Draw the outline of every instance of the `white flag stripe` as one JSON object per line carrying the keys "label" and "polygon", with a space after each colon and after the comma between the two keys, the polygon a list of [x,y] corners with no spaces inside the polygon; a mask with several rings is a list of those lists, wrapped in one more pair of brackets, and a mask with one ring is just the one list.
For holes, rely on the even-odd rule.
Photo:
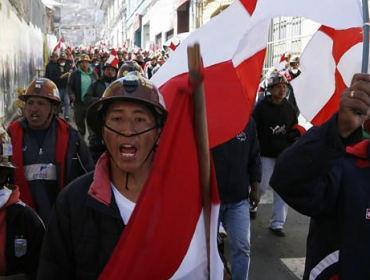
{"label": "white flag stripe", "polygon": [[217,245],[217,243],[218,221],[220,204],[214,204],[212,203],[211,211],[210,228],[210,279],[214,280],[219,279],[223,279],[223,274],[224,266],[220,257]]}
{"label": "white flag stripe", "polygon": [[344,53],[339,62],[337,66],[338,71],[340,72],[343,79],[347,87],[349,87],[354,74],[356,73],[360,73],[361,71],[362,59],[362,49],[363,45],[362,43],[358,43],[351,48],[345,53]]}
{"label": "white flag stripe", "polygon": [[360,0],[308,0],[304,1],[294,0],[282,0],[278,1],[274,0],[259,0],[250,23],[253,24],[262,20],[276,17],[289,16],[301,16],[331,27],[337,29],[346,29],[352,27],[362,27],[362,8]]}
{"label": "white flag stripe", "polygon": [[[270,20],[265,20],[260,23],[246,33],[241,40],[237,50],[233,57],[233,62],[235,68],[240,64],[247,59],[251,57],[260,51],[266,48],[268,37],[268,31]],[[253,40],[250,39],[253,38]]]}
{"label": "white flag stripe", "polygon": [[172,78],[180,74],[188,72],[187,59],[187,46],[199,42],[205,67],[211,66],[225,61],[229,61],[233,56],[243,36],[249,21],[250,17],[243,5],[238,0],[228,8],[199,29],[191,33],[179,46],[169,59],[152,78],[152,82],[158,87],[159,87]]}
{"label": "white flag stripe", "polygon": [[112,55],[111,54],[106,62],[108,64],[112,64],[112,63],[115,59],[116,57]]}
{"label": "white flag stripe", "polygon": [[[206,279],[207,277],[207,255],[204,220],[204,212],[202,211],[195,231],[188,250],[179,268],[171,278],[171,280]],[[217,244],[217,234],[218,222],[219,204],[212,204],[211,210],[210,231],[210,279],[215,280],[223,280],[223,269],[224,267],[219,254]]]}
{"label": "white flag stripe", "polygon": [[300,64],[302,71],[299,77],[298,77],[291,82],[294,89],[296,100],[303,116],[310,121],[316,116],[331,97],[335,91],[335,74],[336,64],[332,55],[332,50],[333,42],[331,38],[319,30],[313,37],[305,49],[300,59]]}

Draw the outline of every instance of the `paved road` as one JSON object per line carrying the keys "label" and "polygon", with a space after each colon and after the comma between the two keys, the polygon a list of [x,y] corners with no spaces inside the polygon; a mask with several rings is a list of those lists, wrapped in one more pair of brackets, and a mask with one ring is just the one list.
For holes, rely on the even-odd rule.
{"label": "paved road", "polygon": [[[306,246],[306,239],[308,230],[309,220],[310,219],[289,208],[287,221],[285,227],[286,237],[278,237],[269,232],[268,227],[268,222],[271,212],[272,191],[270,189],[259,207],[257,219],[252,221],[251,252],[251,262],[249,280],[293,280],[302,279],[304,267],[304,261]],[[225,248],[227,252],[229,248]]]}

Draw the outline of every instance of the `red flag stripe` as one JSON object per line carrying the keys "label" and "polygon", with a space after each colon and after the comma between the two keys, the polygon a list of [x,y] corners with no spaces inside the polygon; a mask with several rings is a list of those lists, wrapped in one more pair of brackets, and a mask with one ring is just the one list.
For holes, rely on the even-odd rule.
{"label": "red flag stripe", "polygon": [[172,41],[170,45],[171,50],[174,50],[172,51],[176,50],[176,47],[174,43]]}
{"label": "red flag stripe", "polygon": [[252,15],[255,10],[257,3],[258,0],[240,0],[240,1],[242,4],[247,10],[250,15]]}
{"label": "red flag stripe", "polygon": [[[263,49],[257,56],[252,58],[241,64],[235,69],[231,60],[205,68],[205,76],[204,85],[205,89],[209,135],[210,147],[214,147],[232,138],[243,130],[250,116],[258,87],[260,71],[251,71],[251,69],[261,69],[265,52]],[[171,79],[159,89],[164,95],[167,107],[172,108],[172,104],[177,88],[182,87],[186,87],[188,79],[187,72]]]}

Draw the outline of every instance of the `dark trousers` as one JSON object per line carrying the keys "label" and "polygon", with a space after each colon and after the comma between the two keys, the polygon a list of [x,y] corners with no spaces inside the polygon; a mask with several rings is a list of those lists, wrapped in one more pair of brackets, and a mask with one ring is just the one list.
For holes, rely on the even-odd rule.
{"label": "dark trousers", "polygon": [[83,103],[75,103],[74,106],[74,114],[75,122],[77,126],[78,132],[84,137],[86,133],[86,114],[88,106]]}

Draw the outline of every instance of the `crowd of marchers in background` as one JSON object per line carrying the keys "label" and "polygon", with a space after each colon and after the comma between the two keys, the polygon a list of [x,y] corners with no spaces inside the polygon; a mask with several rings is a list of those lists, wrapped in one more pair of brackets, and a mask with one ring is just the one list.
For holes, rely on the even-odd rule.
{"label": "crowd of marchers in background", "polygon": [[[168,114],[160,99],[158,90],[149,80],[168,59],[170,52],[151,52],[139,49],[135,51],[119,50],[115,53],[96,49],[86,50],[74,48],[60,53],[52,53],[43,78],[36,78],[20,96],[15,103],[21,110],[21,116],[0,132],[1,147],[0,174],[0,275],[10,275],[24,273],[31,279],[97,279],[106,265],[134,209],[152,162]],[[251,220],[256,219],[259,201],[273,181],[274,186],[272,212],[268,225],[269,231],[278,238],[288,235],[284,229],[288,211],[288,203],[295,205],[297,200],[294,185],[306,182],[287,180],[287,171],[282,167],[293,165],[287,160],[279,164],[279,159],[287,157],[286,151],[301,138],[305,139],[305,129],[298,124],[299,110],[290,81],[300,76],[299,57],[288,55],[281,65],[272,68],[262,77],[251,119],[244,129],[232,139],[212,149],[221,203],[219,215],[219,234],[218,243],[221,258],[224,262],[224,279],[248,279],[251,242]],[[351,134],[357,127],[343,129],[343,112],[339,120],[332,118],[330,129],[335,134],[336,121],[341,130],[336,143],[338,149],[344,149],[340,144],[346,145],[347,130]],[[367,77],[356,77],[351,93],[345,92],[344,106],[351,107],[357,89],[367,91],[357,85]],[[305,278],[309,276],[311,266],[315,265],[317,254],[309,255]],[[226,240],[230,244],[231,258],[228,263],[223,254]],[[202,70],[198,64],[193,73],[193,77],[201,77]],[[187,279],[196,279],[199,272],[191,271]],[[288,154],[291,161],[300,161],[296,156]],[[200,59],[190,57],[189,65]],[[307,133],[308,137],[320,138],[312,133]],[[275,171],[275,164],[281,171],[278,175]],[[132,163],[132,157],[139,159]]]}

